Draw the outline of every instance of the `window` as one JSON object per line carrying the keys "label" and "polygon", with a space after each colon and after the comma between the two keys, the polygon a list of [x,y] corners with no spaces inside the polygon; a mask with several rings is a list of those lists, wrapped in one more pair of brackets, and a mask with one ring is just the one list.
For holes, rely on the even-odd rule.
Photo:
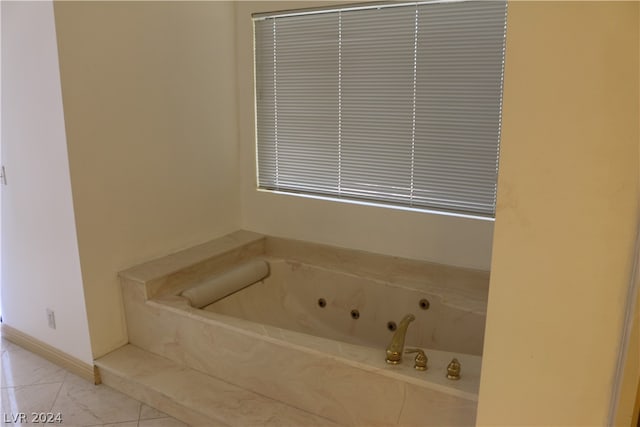
{"label": "window", "polygon": [[329,196],[490,217],[494,216],[500,133],[506,6],[505,1],[449,1],[352,7],[320,11],[315,10],[254,16],[257,125],[258,186],[262,189]]}

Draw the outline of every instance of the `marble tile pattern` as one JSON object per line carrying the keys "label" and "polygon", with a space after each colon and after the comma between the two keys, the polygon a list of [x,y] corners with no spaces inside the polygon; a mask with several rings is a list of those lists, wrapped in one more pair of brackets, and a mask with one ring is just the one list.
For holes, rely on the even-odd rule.
{"label": "marble tile pattern", "polygon": [[[96,386],[36,355],[1,338],[1,365],[0,369],[1,387],[0,424],[5,425],[42,425],[85,426],[151,426],[188,427],[186,424],[104,385]],[[60,413],[61,422],[53,424],[32,423],[32,413]],[[19,414],[25,414],[27,422],[20,422]],[[14,417],[18,422],[13,423]]]}
{"label": "marble tile pattern", "polygon": [[464,310],[486,315],[489,285],[489,272],[396,257],[295,240],[266,236],[265,241],[265,254],[273,257],[300,262],[356,276],[384,281],[395,286],[438,294],[442,298],[444,303]]}
{"label": "marble tile pattern", "polygon": [[[429,351],[430,369],[426,372],[414,371],[410,362],[395,367],[383,363],[383,350],[347,344],[254,323],[187,307],[185,302],[181,308],[176,298],[175,306],[161,302],[152,302],[144,308],[139,307],[134,316],[141,316],[140,330],[132,331],[131,340],[153,352],[185,365],[261,394],[346,425],[397,425],[400,416],[411,417],[413,413],[429,413],[428,397],[434,394],[446,396],[439,400],[454,407],[475,408],[479,378],[480,357],[463,354],[459,356],[465,371],[460,381],[452,382],[444,377],[445,368],[452,355],[447,352]],[[425,393],[425,397],[407,401],[407,386],[419,385],[409,393],[418,396]],[[470,412],[466,425],[472,424],[473,408]],[[438,411],[443,411],[442,404],[438,402]],[[143,319],[152,319],[148,324]]]}
{"label": "marble tile pattern", "polygon": [[153,298],[156,294],[178,293],[193,284],[220,271],[264,253],[264,236],[249,231],[239,230],[218,239],[130,268],[119,273],[120,277],[144,284],[147,298]]}
{"label": "marble tile pattern", "polygon": [[[188,273],[166,268],[147,263],[141,273],[134,267],[121,275],[130,343],[184,366],[283,403],[345,425],[473,425],[475,417],[481,357],[475,355],[427,349],[431,367],[425,372],[414,371],[410,357],[402,365],[392,366],[384,363],[384,347],[377,342],[375,348],[354,340],[346,342],[311,335],[272,324],[255,322],[237,317],[190,307],[184,298],[175,295],[182,288],[181,277],[188,281],[206,277],[197,265],[215,265],[211,270],[224,269],[225,260],[231,260],[226,269],[240,258],[260,255],[264,257],[287,257],[288,269],[296,269],[318,289],[328,286],[337,293],[350,282],[362,282],[348,298],[331,296],[335,308],[344,311],[355,302],[389,308],[389,316],[407,310],[403,305],[412,302],[389,299],[389,292],[369,298],[368,292],[376,293],[372,284],[383,282],[389,287],[404,289],[408,299],[415,303],[415,292],[432,294],[433,311],[413,314],[440,317],[418,323],[431,324],[422,333],[431,337],[431,343],[443,343],[433,328],[440,328],[446,336],[451,335],[447,325],[484,323],[488,274],[355,251],[338,250],[334,253],[324,246],[244,234],[235,246],[228,238],[222,249],[215,247],[209,260],[200,252],[195,263],[189,263],[186,255],[181,261]],[[452,381],[445,378],[446,366],[452,357],[458,357],[463,367],[462,380]],[[295,300],[287,289],[268,300],[253,295],[253,303],[270,304],[275,297],[292,306],[308,304]],[[304,318],[304,307],[295,307],[303,325],[310,322]],[[169,285],[159,273],[164,268],[172,278]],[[475,330],[470,335],[457,338],[467,342],[479,335]],[[150,293],[147,281],[163,284]],[[471,352],[479,353],[481,342],[475,341]],[[247,289],[263,287],[269,279]],[[454,314],[448,317],[438,314],[447,310]],[[314,302],[317,297],[314,293],[308,300]]]}
{"label": "marble tile pattern", "polygon": [[132,345],[128,345],[101,358],[98,364],[105,382],[126,393],[136,396],[170,413],[194,426],[235,426],[239,427],[260,426],[332,426],[337,425],[329,420],[279,402],[177,364],[167,359],[152,354]]}
{"label": "marble tile pattern", "polygon": [[[407,313],[413,313],[417,319],[408,328],[405,345],[425,348],[470,354],[481,355],[484,335],[485,314],[447,304],[440,293],[395,286],[383,280],[368,278],[294,261],[266,257],[270,266],[270,275],[265,280],[243,289],[204,308],[206,310],[274,326],[347,342],[383,348],[387,345],[393,333],[386,325],[390,320],[398,324]],[[429,303],[428,309],[422,309],[418,303],[425,298]],[[353,319],[350,312],[354,309],[358,309],[359,319]],[[320,298],[327,304],[321,308],[318,304]]]}

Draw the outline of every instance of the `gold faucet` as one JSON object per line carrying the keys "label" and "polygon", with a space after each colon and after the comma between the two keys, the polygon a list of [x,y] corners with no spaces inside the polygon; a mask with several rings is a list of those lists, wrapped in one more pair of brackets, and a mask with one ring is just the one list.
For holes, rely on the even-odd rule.
{"label": "gold faucet", "polygon": [[428,358],[422,349],[414,348],[409,348],[405,350],[405,353],[417,353],[415,358],[414,369],[421,371],[427,370]]}
{"label": "gold faucet", "polygon": [[407,314],[401,321],[390,342],[386,349],[386,362],[390,364],[398,364],[401,362],[405,338],[409,323],[416,319],[413,314]]}

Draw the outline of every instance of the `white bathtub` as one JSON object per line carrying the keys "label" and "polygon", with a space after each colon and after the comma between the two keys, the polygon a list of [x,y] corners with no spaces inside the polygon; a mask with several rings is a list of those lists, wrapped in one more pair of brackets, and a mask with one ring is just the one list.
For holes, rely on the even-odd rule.
{"label": "white bathtub", "polygon": [[[475,419],[488,281],[488,274],[384,256],[262,236],[239,231],[207,246],[189,249],[164,260],[145,264],[121,273],[130,342],[144,349],[228,382],[344,425],[472,425]],[[254,257],[266,259],[270,265],[270,275],[264,280],[201,309],[192,308],[179,293],[194,283]],[[385,348],[393,333],[387,328],[390,321],[398,322],[408,312],[417,318],[409,327],[405,345],[423,348],[429,358],[429,369],[425,372],[413,370],[413,356],[405,355],[402,365],[385,364]],[[462,378],[456,382],[446,379],[446,366],[454,356],[462,364]],[[424,310],[419,303],[427,300],[429,307]],[[353,309],[360,313],[356,320],[352,315]]]}

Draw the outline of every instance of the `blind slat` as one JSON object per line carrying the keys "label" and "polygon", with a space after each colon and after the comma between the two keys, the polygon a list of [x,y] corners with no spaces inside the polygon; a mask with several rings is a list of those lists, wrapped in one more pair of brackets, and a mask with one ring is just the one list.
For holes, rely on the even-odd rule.
{"label": "blind slat", "polygon": [[257,122],[258,186],[266,189],[328,195],[490,216],[494,215],[500,131],[506,2],[461,1],[369,8],[334,9],[323,13],[262,16],[254,21]]}

